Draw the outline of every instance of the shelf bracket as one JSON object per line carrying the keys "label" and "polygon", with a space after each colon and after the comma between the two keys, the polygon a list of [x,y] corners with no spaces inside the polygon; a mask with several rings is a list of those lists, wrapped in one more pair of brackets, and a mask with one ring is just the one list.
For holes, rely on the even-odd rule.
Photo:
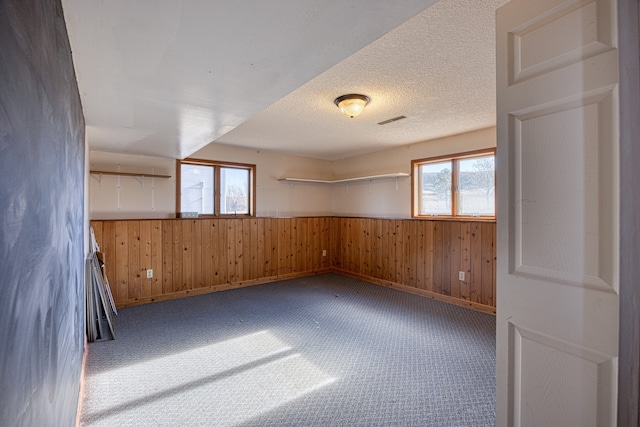
{"label": "shelf bracket", "polygon": [[[121,209],[120,199],[121,189],[121,177],[119,174],[117,177],[117,210],[120,211]],[[121,166],[122,165],[118,164],[118,172],[121,172]]]}
{"label": "shelf bracket", "polygon": [[138,177],[134,177],[134,179],[136,179],[140,184],[142,189],[143,187],[144,189],[144,175]]}
{"label": "shelf bracket", "polygon": [[99,187],[102,187],[102,174],[97,174],[97,177],[96,174],[90,174],[93,178],[97,180],[99,184]]}
{"label": "shelf bracket", "polygon": [[[155,209],[155,178],[153,175],[151,178],[151,210],[154,211]],[[155,175],[155,168],[152,168],[152,174]]]}

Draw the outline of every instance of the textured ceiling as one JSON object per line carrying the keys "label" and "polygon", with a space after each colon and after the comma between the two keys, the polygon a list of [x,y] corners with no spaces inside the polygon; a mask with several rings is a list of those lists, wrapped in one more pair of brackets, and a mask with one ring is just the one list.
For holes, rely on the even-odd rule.
{"label": "textured ceiling", "polygon": [[217,138],[434,3],[436,0],[281,0],[242,2],[235,0],[62,0],[91,149],[179,158],[187,156]]}
{"label": "textured ceiling", "polygon": [[[430,7],[436,0],[373,1],[298,0],[244,3],[235,1],[181,0],[170,1],[140,0],[133,2],[122,0],[63,0],[91,150],[97,150],[178,158],[187,157],[210,142],[283,152],[331,160],[495,125],[495,9],[508,0],[443,0]],[[363,113],[353,120],[341,115],[333,102],[337,96],[352,92],[367,94],[372,100]],[[376,123],[401,115],[408,118],[382,126]]]}
{"label": "textured ceiling", "polygon": [[[442,0],[428,9],[320,75],[220,138],[215,142],[278,151],[331,160],[488,127],[495,126],[495,10],[507,0]],[[372,99],[360,116],[350,119],[342,115],[332,101],[344,93],[363,93]],[[377,123],[403,114],[406,118],[383,126]]]}

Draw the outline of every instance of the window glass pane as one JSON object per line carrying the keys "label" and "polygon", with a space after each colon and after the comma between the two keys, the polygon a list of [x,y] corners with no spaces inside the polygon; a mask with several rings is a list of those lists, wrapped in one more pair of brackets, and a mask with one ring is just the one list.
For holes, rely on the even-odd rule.
{"label": "window glass pane", "polygon": [[249,214],[249,186],[250,174],[248,169],[221,167],[220,172],[220,185],[221,189],[220,214]]}
{"label": "window glass pane", "polygon": [[181,164],[181,173],[180,177],[181,183],[181,202],[180,206],[182,212],[197,212],[200,214],[214,214],[214,168],[210,166],[195,165],[187,164]]}
{"label": "window glass pane", "polygon": [[495,216],[495,155],[485,156],[459,160],[459,173],[458,214],[468,216]]}
{"label": "window glass pane", "polygon": [[443,161],[445,162],[429,163],[420,165],[419,172],[421,181],[420,210],[420,215],[452,215],[452,209],[451,205],[452,201],[451,190],[452,161]]}

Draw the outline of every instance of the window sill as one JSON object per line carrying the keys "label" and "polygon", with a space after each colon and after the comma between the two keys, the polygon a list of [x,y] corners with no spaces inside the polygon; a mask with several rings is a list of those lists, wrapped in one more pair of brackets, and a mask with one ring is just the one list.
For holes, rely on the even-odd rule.
{"label": "window sill", "polygon": [[439,221],[448,221],[471,222],[496,222],[496,217],[482,217],[460,216],[455,216],[435,215],[431,216],[423,215],[417,216],[412,214],[412,219],[424,220]]}
{"label": "window sill", "polygon": [[223,219],[244,218],[255,218],[255,215],[245,214],[222,214],[218,215],[210,214],[201,214],[194,218],[182,218],[185,219]]}

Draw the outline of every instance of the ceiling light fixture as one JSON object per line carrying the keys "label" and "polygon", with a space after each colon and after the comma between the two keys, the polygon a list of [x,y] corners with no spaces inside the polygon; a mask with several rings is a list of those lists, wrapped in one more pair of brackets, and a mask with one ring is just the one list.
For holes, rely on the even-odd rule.
{"label": "ceiling light fixture", "polygon": [[370,98],[364,95],[358,94],[346,94],[348,95],[343,95],[335,99],[334,102],[340,109],[343,114],[351,118],[352,118],[358,115],[362,112],[364,108],[369,102]]}

